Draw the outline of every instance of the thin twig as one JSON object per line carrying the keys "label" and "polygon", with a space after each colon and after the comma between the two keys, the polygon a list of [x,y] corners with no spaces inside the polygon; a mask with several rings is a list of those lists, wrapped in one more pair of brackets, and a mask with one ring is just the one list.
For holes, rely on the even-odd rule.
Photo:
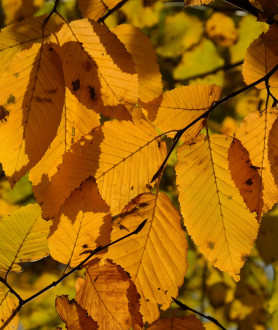
{"label": "thin twig", "polygon": [[243,60],[236,62],[232,64],[226,64],[218,67],[210,71],[204,72],[206,73],[198,74],[194,75],[187,78],[183,80],[179,80],[179,82],[183,83],[187,83],[189,80],[206,77],[207,75],[214,74],[220,71],[225,70],[223,71],[229,70],[233,68],[243,64]]}
{"label": "thin twig", "polygon": [[47,24],[49,20],[54,13],[57,13],[57,7],[59,3],[60,0],[55,0],[54,6],[50,13],[49,14],[44,20],[41,27],[43,35],[44,37],[44,31]]}
{"label": "thin twig", "polygon": [[101,251],[121,241],[122,240],[131,236],[139,233],[143,228],[147,221],[147,219],[145,219],[134,231],[104,246],[100,246],[95,249],[91,251],[86,251],[83,253],[89,253],[89,255],[81,262],[75,267],[68,272],[64,274],[63,275],[63,276],[56,281],[53,282],[44,288],[28,298],[23,300],[19,294],[14,290],[13,290],[10,286],[4,279],[0,278],[0,281],[4,284],[10,289],[11,293],[15,295],[19,300],[19,304],[18,306],[0,328],[0,330],[3,330],[12,320],[15,316],[21,309],[23,306],[34,299],[50,289],[56,286],[73,273],[80,269],[84,264],[96,254]]}
{"label": "thin twig", "polygon": [[239,8],[255,16],[256,17],[258,17],[258,9],[251,5],[251,3],[247,0],[223,0],[227,3],[229,3],[229,4]]}
{"label": "thin twig", "polygon": [[103,23],[109,16],[122,7],[128,0],[123,0],[117,4],[114,8],[108,10],[107,13],[100,18],[99,18],[97,22],[99,23]]}
{"label": "thin twig", "polygon": [[191,308],[184,304],[178,300],[172,297],[173,301],[181,308],[184,310],[188,310],[212,322],[216,325],[223,330],[228,330],[220,324],[216,319],[210,316],[206,315]]}
{"label": "thin twig", "polygon": [[184,133],[186,131],[196,123],[202,119],[206,119],[214,109],[231,99],[244,92],[254,87],[262,82],[267,82],[272,75],[278,70],[278,65],[276,65],[273,69],[269,71],[266,75],[254,82],[232,93],[213,103],[209,109],[201,115],[194,120],[192,122],[182,129],[178,131],[173,140],[173,144],[165,159],[159,169],[155,174],[152,179],[151,182],[155,181],[163,170],[166,163],[171,154],[178,142],[181,137]]}

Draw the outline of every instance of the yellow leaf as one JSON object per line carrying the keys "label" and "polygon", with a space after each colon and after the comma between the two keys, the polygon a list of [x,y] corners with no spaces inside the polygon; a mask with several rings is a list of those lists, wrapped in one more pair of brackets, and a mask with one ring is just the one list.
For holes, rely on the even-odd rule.
{"label": "yellow leaf", "polygon": [[231,172],[231,176],[240,192],[247,206],[251,212],[256,212],[258,216],[257,219],[260,220],[263,205],[262,200],[262,180],[260,176],[256,167],[252,165],[247,151],[242,145],[239,140],[235,139],[234,138],[228,152],[229,168]]}
{"label": "yellow leaf", "polygon": [[2,110],[4,109],[6,115],[0,127],[0,137],[3,142],[0,147],[0,155],[5,173],[12,185],[17,181],[33,166],[40,160],[56,135],[57,129],[60,122],[63,108],[64,98],[64,84],[60,61],[58,56],[51,46],[46,43],[42,48],[41,44],[34,44],[29,50],[24,50],[13,58],[2,77],[0,81],[0,97]]}
{"label": "yellow leaf", "polygon": [[[158,110],[156,118],[153,123],[156,126],[164,132],[172,130],[178,130],[184,128],[194,120],[206,112],[211,106],[213,102],[219,100],[221,92],[221,87],[214,85],[196,85],[192,86],[183,86],[164,93],[162,102]],[[184,134],[189,138],[194,138],[203,127],[203,121],[201,120]]]}
{"label": "yellow leaf", "polygon": [[77,301],[99,325],[100,329],[114,329],[112,330],[123,329],[129,330],[132,329],[139,329],[143,326],[142,322],[142,318],[139,312],[139,297],[134,284],[129,278],[127,273],[122,270],[119,266],[114,265],[107,261],[104,265],[93,264],[86,269],[85,278],[78,278],[76,286],[76,299]]}
{"label": "yellow leaf", "polygon": [[62,61],[66,85],[78,99],[78,100],[89,108],[110,117],[121,119],[131,119],[130,112],[138,101],[138,82],[134,64],[130,56],[123,45],[119,40],[107,27],[96,22],[85,19],[81,20],[72,21],[70,25],[64,24],[60,30],[56,33],[52,40],[58,39],[59,47],[54,48],[58,51]]}
{"label": "yellow leaf", "polygon": [[1,2],[1,6],[3,11],[5,15],[5,24],[8,24],[14,21],[22,21],[23,19],[33,15],[38,9],[42,7],[44,0],[2,0]]}
{"label": "yellow leaf", "polygon": [[78,5],[81,12],[83,16],[96,21],[100,18],[109,10],[113,9],[121,0],[78,0]]}
{"label": "yellow leaf", "polygon": [[178,317],[166,318],[160,319],[152,324],[150,326],[148,329],[161,330],[205,330],[205,328],[202,324],[200,320],[199,320],[193,316],[187,316],[183,317]]}
{"label": "yellow leaf", "polygon": [[[5,28],[1,29],[0,36],[0,72],[3,72],[5,68],[9,65],[11,58],[20,51],[29,47],[35,42],[41,42],[42,34],[41,27],[46,16],[42,16],[31,18],[26,19],[21,22],[12,24]],[[52,32],[56,29],[59,23],[61,23],[61,19],[56,16],[52,16],[45,28],[45,41],[49,37]]]}
{"label": "yellow leaf", "polygon": [[108,214],[109,208],[99,196],[97,190],[95,182],[91,178],[81,185],[80,189],[74,191],[70,197],[66,201],[58,215],[53,220],[48,240],[50,253],[54,259],[62,263],[75,267],[87,256],[81,253],[86,250],[92,250],[99,246],[104,246],[110,242],[111,216]]}
{"label": "yellow leaf", "polygon": [[120,216],[115,220],[111,236],[111,242],[134,230],[143,220],[148,219],[144,227],[138,234],[126,239],[114,246],[109,248],[108,253],[104,257],[110,259],[122,267],[129,273],[140,295],[140,311],[143,316],[144,322],[150,323],[159,318],[159,313],[158,304],[162,310],[166,310],[170,305],[173,297],[176,297],[178,293],[178,288],[182,285],[187,268],[187,245],[184,232],[181,227],[179,214],[172,205],[168,197],[162,193],[157,196],[148,193],[137,196],[124,210]]}
{"label": "yellow leaf", "polygon": [[97,324],[78,303],[74,300],[69,300],[68,296],[62,295],[64,296],[58,296],[55,301],[56,309],[58,313],[61,318],[66,324],[67,330],[83,330],[88,329],[93,330],[98,328]]}
{"label": "yellow leaf", "polygon": [[112,32],[115,33],[120,40],[125,46],[127,50],[131,55],[134,62],[138,74],[139,88],[139,101],[146,103],[151,101],[158,97],[162,94],[162,85],[161,76],[158,65],[156,61],[156,54],[150,42],[149,38],[138,29],[131,25],[123,24],[125,25],[120,25],[113,29],[112,28]]}
{"label": "yellow leaf", "polygon": [[[0,283],[0,326],[2,326],[8,319],[16,308],[18,307],[18,301],[16,297],[10,293],[9,289],[4,285],[5,284]],[[9,324],[9,325],[4,328],[7,330],[13,330],[17,329],[18,323],[18,314],[16,314],[16,315]]]}
{"label": "yellow leaf", "polygon": [[228,16],[224,14],[220,13],[215,13],[207,20],[206,25],[206,31],[208,35],[208,37],[212,39],[214,42],[222,46],[229,47],[233,45],[236,41],[238,36],[238,33],[233,20]]}
{"label": "yellow leaf", "polygon": [[250,252],[257,234],[259,225],[255,217],[255,213],[251,214],[247,208],[241,196],[232,179],[229,168],[228,157],[228,151],[232,141],[231,137],[220,135],[215,135],[208,138],[201,135],[192,143],[182,145],[178,150],[178,163],[176,167],[177,177],[177,182],[180,193],[179,198],[182,214],[184,218],[184,223],[193,239],[195,243],[199,245],[201,251],[216,267],[234,277],[235,280],[239,280],[239,272],[244,263],[246,257]]}
{"label": "yellow leaf", "polygon": [[[265,34],[261,34],[261,36],[252,43],[248,49],[245,57],[242,71],[246,84],[250,84],[261,78],[273,69],[278,62],[278,55],[275,55],[269,44],[265,42]],[[269,79],[269,83],[270,89],[274,96],[278,97],[278,72],[276,71]],[[265,81],[255,86],[260,89],[266,88]]]}
{"label": "yellow leaf", "polygon": [[65,101],[63,108],[62,118],[55,137],[50,146],[42,158],[30,171],[29,177],[33,184],[34,185],[39,184],[43,176],[44,175],[53,176],[57,170],[57,166],[63,162],[63,156],[70,148],[73,143],[79,141],[81,137],[87,134],[95,127],[99,125],[99,115],[83,106],[70,91],[68,88],[66,88]]}
{"label": "yellow leaf", "polygon": [[0,223],[0,248],[2,252],[0,259],[0,269],[5,272],[14,271],[20,271],[21,269],[18,263],[32,261],[40,259],[48,255],[49,251],[48,250],[47,238],[49,231],[50,224],[41,218],[41,211],[38,204],[30,204],[30,205],[22,207],[10,215],[2,219]]}
{"label": "yellow leaf", "polygon": [[208,4],[214,0],[184,0],[186,6],[197,6],[204,5]]}
{"label": "yellow leaf", "polygon": [[252,165],[258,167],[258,172],[262,178],[262,182],[260,190],[262,190],[262,209],[263,213],[272,208],[272,207],[278,200],[278,188],[275,184],[273,176],[270,169],[270,164],[268,158],[268,148],[269,134],[278,114],[277,110],[273,108],[268,108],[262,112],[258,111],[251,112],[242,122],[241,125],[237,131],[236,136],[241,142],[244,147],[249,153]]}
{"label": "yellow leaf", "polygon": [[50,177],[46,174],[44,174],[40,183],[33,187],[34,192],[38,202],[42,203],[43,217],[50,218],[56,214],[65,200],[75,188],[79,187],[80,183],[90,176],[95,176],[100,194],[110,207],[113,214],[119,213],[124,206],[133,198],[139,194],[149,190],[149,184],[153,175],[157,171],[166,155],[166,146],[157,135],[156,131],[153,126],[145,120],[141,120],[134,123],[127,121],[117,122],[119,121],[107,122],[102,126],[96,129],[89,135],[86,136],[77,143],[73,144],[72,148],[63,156],[63,163],[59,165],[56,173]]}

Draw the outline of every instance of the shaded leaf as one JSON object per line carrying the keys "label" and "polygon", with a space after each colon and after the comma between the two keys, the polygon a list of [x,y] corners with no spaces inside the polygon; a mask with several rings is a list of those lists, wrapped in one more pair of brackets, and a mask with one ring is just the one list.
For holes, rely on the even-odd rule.
{"label": "shaded leaf", "polygon": [[119,213],[124,205],[140,193],[150,190],[148,184],[151,180],[153,175],[157,171],[166,155],[166,146],[158,137],[156,131],[153,126],[143,119],[134,123],[127,121],[117,122],[119,121],[107,122],[102,126],[93,131],[91,135],[86,136],[72,146],[71,150],[64,155],[63,159],[63,163],[59,165],[57,172],[50,178],[45,174],[42,178],[41,183],[33,187],[34,192],[38,202],[42,203],[43,217],[49,218],[56,214],[61,206],[69,195],[75,188],[79,187],[80,183],[90,176],[95,176],[100,194],[110,207],[113,214]]}
{"label": "shaded leaf", "polygon": [[278,15],[278,0],[249,0],[250,3],[259,10],[259,19],[263,21],[266,21],[271,18],[275,18],[276,15]]}
{"label": "shaded leaf", "polygon": [[176,317],[160,319],[152,324],[150,325],[149,329],[162,330],[205,330],[205,328],[202,324],[200,320],[199,320],[193,316],[186,316],[184,317]]}
{"label": "shaded leaf", "polygon": [[53,41],[57,39],[60,47],[56,47],[62,61],[66,85],[81,103],[94,110],[107,116],[120,119],[131,119],[130,112],[138,101],[138,81],[133,61],[123,45],[119,40],[107,27],[96,22],[85,19],[73,21],[68,25],[64,24],[60,30],[55,35]]}
{"label": "shaded leaf", "polygon": [[278,200],[278,188],[275,184],[273,176],[270,170],[270,164],[268,158],[268,146],[269,134],[278,114],[277,110],[273,108],[268,108],[261,113],[260,111],[255,111],[249,114],[242,122],[236,133],[236,137],[240,140],[243,146],[249,153],[252,164],[254,166],[258,169],[258,172],[262,178],[262,182],[261,186],[263,203],[262,208],[263,213],[272,208],[272,207]]}
{"label": "shaded leaf", "polygon": [[101,17],[109,10],[113,9],[121,0],[78,0],[78,6],[83,16],[96,21]]}
{"label": "shaded leaf", "polygon": [[129,278],[127,273],[123,271],[120,267],[107,262],[103,265],[93,264],[86,269],[85,278],[78,278],[76,286],[76,299],[78,302],[98,324],[101,329],[124,329],[129,330],[130,328],[139,329],[143,326],[142,318],[139,312],[139,296],[133,283]]}
{"label": "shaded leaf", "polygon": [[[8,319],[16,308],[18,307],[18,301],[16,297],[12,294],[11,294],[9,290],[4,284],[0,283],[0,326],[2,326]],[[9,330],[13,330],[17,329],[18,323],[18,314],[16,314],[16,315],[5,329]]]}
{"label": "shaded leaf", "polygon": [[234,277],[235,280],[239,280],[239,272],[244,263],[246,257],[250,252],[258,232],[258,223],[255,218],[255,213],[250,213],[233,181],[229,170],[228,153],[232,140],[229,136],[215,135],[208,138],[201,135],[193,143],[182,145],[178,150],[178,163],[176,167],[178,188],[180,192],[179,199],[181,205],[181,209],[188,232],[192,237],[195,243],[199,245],[201,251],[216,267]]}
{"label": "shaded leaf", "polygon": [[6,176],[8,176],[10,183],[13,184],[17,181],[33,166],[41,159],[56,134],[61,118],[64,100],[64,84],[60,61],[58,56],[49,44],[42,45],[36,43],[30,48],[19,53],[10,63],[0,82],[0,90],[1,109],[7,112],[0,128],[0,137],[6,143],[1,143],[0,150],[0,156]]}
{"label": "shaded leaf", "polygon": [[81,253],[86,250],[92,250],[99,246],[104,246],[110,242],[111,218],[108,213],[110,209],[99,196],[97,190],[95,183],[91,178],[81,185],[80,189],[73,192],[62,207],[58,215],[53,220],[48,240],[50,253],[54,259],[62,263],[75,267],[87,256]]}
{"label": "shaded leaf", "polygon": [[273,176],[277,187],[278,185],[278,147],[277,149],[278,143],[278,117],[274,122],[272,127],[269,133],[268,146],[268,157],[270,165],[271,172]]}
{"label": "shaded leaf", "polygon": [[168,197],[164,194],[154,195],[148,193],[137,196],[124,210],[120,216],[115,220],[111,236],[111,242],[134,230],[143,220],[148,219],[144,227],[137,235],[127,238],[113,247],[110,247],[105,257],[111,259],[122,267],[129,273],[140,295],[140,311],[143,316],[144,322],[150,323],[156,320],[159,316],[158,304],[162,310],[166,310],[170,306],[172,299],[171,297],[176,297],[178,293],[178,288],[182,285],[187,268],[187,245],[184,232],[181,227],[179,214],[172,205]]}
{"label": "shaded leaf", "polygon": [[42,258],[48,255],[49,251],[48,250],[47,238],[49,231],[50,223],[48,223],[41,218],[41,211],[39,205],[35,204],[30,204],[30,205],[22,207],[11,214],[11,215],[1,219],[0,224],[0,233],[1,237],[0,242],[0,249],[2,253],[0,257],[0,269],[5,272],[14,271],[20,271],[21,269],[19,265],[20,262],[34,261]]}
{"label": "shaded leaf", "polygon": [[61,318],[66,324],[66,328],[69,330],[83,330],[88,329],[93,330],[98,328],[97,324],[78,303],[74,300],[69,300],[68,296],[62,295],[64,296],[58,296],[55,301],[56,309],[58,313]]}
{"label": "shaded leaf", "polygon": [[34,185],[39,184],[42,179],[43,175],[47,175],[50,177],[55,174],[57,170],[57,166],[63,162],[63,155],[70,150],[71,145],[81,139],[81,137],[89,133],[94,128],[99,125],[99,115],[92,110],[88,109],[80,103],[67,87],[66,90],[65,99],[61,121],[54,139],[41,160],[31,169],[29,177],[33,184]]}

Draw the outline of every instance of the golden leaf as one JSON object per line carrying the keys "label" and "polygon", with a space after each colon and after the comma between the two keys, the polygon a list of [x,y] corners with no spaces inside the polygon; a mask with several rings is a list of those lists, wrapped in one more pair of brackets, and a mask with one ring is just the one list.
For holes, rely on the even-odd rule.
{"label": "golden leaf", "polygon": [[64,98],[64,84],[60,61],[58,56],[50,44],[45,44],[42,48],[41,44],[34,44],[29,50],[24,50],[13,58],[2,77],[0,81],[0,90],[1,110],[5,112],[5,116],[0,127],[0,136],[3,142],[0,147],[0,155],[5,173],[12,185],[17,181],[33,166],[40,160],[56,135],[58,126],[60,122],[63,108]]}
{"label": "golden leaf", "polygon": [[184,144],[178,150],[178,163],[176,167],[177,177],[177,182],[180,193],[179,198],[182,214],[184,218],[184,223],[193,239],[195,243],[199,245],[201,251],[216,267],[234,277],[235,280],[239,280],[239,272],[244,263],[246,257],[250,252],[258,232],[259,225],[255,217],[255,213],[250,213],[232,179],[229,168],[228,157],[228,151],[232,141],[231,137],[220,135],[215,135],[207,138],[202,135],[190,144]]}
{"label": "golden leaf", "polygon": [[252,165],[256,167],[262,179],[261,187],[262,193],[262,209],[263,213],[272,208],[272,207],[278,200],[278,188],[275,184],[273,176],[270,169],[270,164],[268,158],[268,144],[270,131],[277,117],[278,113],[276,109],[272,108],[268,108],[261,113],[260,111],[255,111],[249,114],[242,122],[236,133],[236,137],[240,140],[245,149],[249,152],[250,158]]}
{"label": "golden leaf", "polygon": [[113,9],[121,0],[78,0],[78,5],[81,12],[83,16],[96,21],[100,18],[109,10]]}
{"label": "golden leaf", "polygon": [[161,76],[158,65],[156,61],[156,54],[154,50],[148,37],[144,34],[138,29],[131,25],[125,24],[118,26],[111,31],[115,33],[120,40],[125,46],[127,50],[131,55],[134,62],[138,74],[139,88],[139,101],[146,103],[152,101],[158,97],[162,94],[162,85]]}
{"label": "golden leaf", "polygon": [[209,39],[210,38],[216,43],[223,46],[228,47],[232,46],[236,41],[238,36],[237,29],[236,29],[234,21],[228,16],[224,14],[220,13],[215,13],[207,20],[206,25],[206,31],[208,35]]}
{"label": "golden leaf", "polygon": [[[12,294],[11,294],[9,290],[4,284],[0,283],[0,326],[2,326],[8,319],[16,308],[18,307],[18,301],[16,297]],[[7,330],[13,330],[17,329],[18,323],[18,314],[15,315],[15,316],[9,324],[4,328]]]}
{"label": "golden leaf", "polygon": [[5,15],[5,24],[9,24],[14,21],[19,21],[23,20],[23,19],[33,15],[38,9],[42,7],[44,0],[2,0],[1,2],[1,6],[3,11]]}
{"label": "golden leaf", "polygon": [[150,323],[159,318],[159,313],[158,304],[162,310],[166,310],[170,305],[173,297],[176,297],[178,293],[178,288],[182,285],[187,268],[187,245],[184,232],[181,227],[179,214],[172,205],[168,197],[162,193],[157,196],[148,193],[137,196],[124,210],[122,214],[115,220],[111,236],[111,242],[134,230],[143,220],[148,219],[144,227],[138,234],[126,239],[114,246],[109,248],[108,252],[105,257],[120,265],[129,273],[140,295],[140,311],[143,316],[144,322]]}
{"label": "golden leaf", "polygon": [[205,328],[202,324],[200,320],[199,320],[193,316],[186,316],[184,317],[175,317],[159,319],[159,320],[150,325],[149,329],[160,330],[205,330]]}
{"label": "golden leaf", "polygon": [[123,271],[120,267],[106,261],[104,265],[93,264],[89,267],[86,268],[85,278],[78,278],[76,286],[76,299],[77,301],[99,325],[100,329],[124,329],[128,330],[133,329],[139,329],[143,326],[142,322],[142,318],[139,312],[139,296],[133,283],[129,278],[127,273]]}
{"label": "golden leaf", "polygon": [[68,300],[68,296],[62,295],[64,296],[58,296],[55,301],[56,309],[58,313],[61,318],[66,324],[67,330],[83,330],[87,329],[94,330],[98,328],[97,324],[78,303],[74,300]]}
{"label": "golden leaf", "polygon": [[99,196],[97,190],[95,183],[91,178],[81,185],[80,189],[73,192],[62,207],[58,215],[53,220],[48,240],[50,253],[54,259],[62,263],[75,267],[87,256],[81,253],[86,250],[92,250],[99,246],[104,246],[110,242],[111,216],[108,214],[109,208]]}
{"label": "golden leaf", "polygon": [[185,4],[185,6],[197,6],[209,4],[211,2],[215,0],[184,0]]}
{"label": "golden leaf", "polygon": [[47,174],[44,174],[40,183],[33,187],[34,192],[38,202],[42,203],[43,217],[49,218],[55,215],[65,200],[75,188],[79,187],[80,183],[90,176],[95,176],[100,194],[110,207],[113,214],[117,214],[129,201],[140,193],[149,191],[149,184],[153,175],[157,171],[166,155],[166,146],[158,137],[155,128],[145,120],[141,120],[134,123],[127,121],[117,122],[119,121],[107,122],[102,126],[96,129],[89,135],[86,136],[72,146],[71,150],[64,155],[63,159],[63,163],[59,165],[56,173],[49,178]]}
{"label": "golden leaf", "polygon": [[[269,44],[265,42],[265,34],[261,34],[259,38],[254,41],[249,47],[245,56],[242,72],[245,80],[246,84],[250,84],[261,78],[271,71],[278,63],[278,55],[275,55]],[[270,90],[274,96],[278,97],[278,70],[269,78],[269,82]],[[261,82],[260,84],[256,85],[256,88],[261,89],[266,88],[265,82]]]}
{"label": "golden leaf", "polygon": [[107,116],[120,119],[131,119],[130,112],[138,101],[138,82],[134,64],[130,56],[123,45],[119,40],[107,27],[96,22],[85,19],[81,20],[73,21],[68,25],[64,24],[51,40],[57,39],[59,43],[59,47],[54,48],[58,51],[62,61],[66,85],[78,99],[82,103],[88,107]]}
{"label": "golden leaf", "polygon": [[70,91],[67,87],[66,89],[65,100],[61,121],[55,137],[50,146],[42,158],[30,171],[29,177],[33,184],[34,185],[39,184],[42,179],[43,175],[47,175],[51,177],[57,172],[57,166],[63,162],[63,155],[70,150],[71,145],[75,142],[80,140],[82,136],[87,134],[95,127],[99,125],[99,115],[83,106]]}
{"label": "golden leaf", "polygon": [[[156,119],[152,123],[164,132],[181,129],[185,127],[208,110],[215,101],[219,100],[221,91],[221,87],[214,85],[195,85],[191,86],[183,86],[167,92],[163,94],[163,99],[157,113]],[[194,138],[203,127],[203,121],[201,120],[184,134],[190,138]]]}
{"label": "golden leaf", "polygon": [[50,224],[41,218],[41,211],[38,204],[30,204],[30,205],[22,207],[14,212],[9,216],[2,219],[0,223],[0,233],[1,237],[0,242],[0,249],[2,253],[0,257],[0,271],[9,272],[10,270],[19,272],[21,268],[18,263],[37,260],[43,258],[48,255],[49,251],[48,250],[47,238],[49,231]]}

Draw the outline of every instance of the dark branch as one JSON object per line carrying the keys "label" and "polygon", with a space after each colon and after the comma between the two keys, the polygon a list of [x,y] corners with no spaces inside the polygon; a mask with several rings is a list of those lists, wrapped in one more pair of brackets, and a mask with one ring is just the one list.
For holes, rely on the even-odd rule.
{"label": "dark branch", "polygon": [[251,5],[249,1],[247,0],[224,0],[225,2],[230,4],[243,10],[255,16],[256,17],[258,17],[259,11],[258,13],[258,9]]}
{"label": "dark branch", "polygon": [[147,219],[145,219],[134,231],[122,237],[117,240],[110,243],[104,246],[100,246],[95,249],[91,251],[86,251],[83,253],[89,253],[89,255],[73,269],[66,273],[59,279],[58,280],[53,282],[35,294],[24,300],[21,297],[17,292],[10,287],[10,286],[4,279],[0,278],[0,281],[8,287],[12,294],[13,293],[19,300],[19,304],[18,306],[0,328],[0,330],[3,330],[11,321],[24,305],[42,294],[52,288],[56,286],[69,276],[78,270],[90,259],[96,254],[101,251],[117,243],[122,240],[131,236],[139,233],[143,228],[147,221]]}
{"label": "dark branch", "polygon": [[54,13],[57,13],[57,7],[58,5],[60,0],[55,0],[54,6],[50,13],[49,14],[45,19],[42,24],[41,28],[43,32],[43,36],[44,34],[44,30],[49,20]]}
{"label": "dark branch", "polygon": [[179,80],[179,82],[183,83],[187,83],[189,80],[206,77],[207,75],[214,74],[220,71],[225,70],[223,71],[229,70],[233,68],[243,64],[243,61],[239,61],[232,64],[226,64],[218,67],[210,71],[205,72],[205,73],[194,75],[183,80]]}
{"label": "dark branch", "polygon": [[103,23],[110,15],[122,7],[128,0],[123,0],[121,1],[113,8],[109,10],[108,10],[106,14],[100,18],[99,18],[97,22],[99,23]]}
{"label": "dark branch", "polygon": [[196,123],[202,119],[206,119],[215,108],[242,93],[250,89],[263,82],[264,82],[268,83],[269,79],[278,69],[278,65],[275,66],[275,67],[264,76],[251,84],[248,85],[239,90],[236,91],[232,93],[213,103],[209,109],[201,115],[194,120],[192,122],[182,129],[178,131],[173,140],[173,144],[165,159],[159,169],[155,174],[153,177],[151,182],[155,181],[161,173],[162,172],[167,161],[178,142],[181,137],[184,133],[186,131]]}
{"label": "dark branch", "polygon": [[172,297],[173,301],[181,308],[184,310],[188,310],[212,322],[220,328],[224,330],[228,330],[222,326],[216,319],[210,316],[205,315],[202,313],[189,307],[178,300]]}

